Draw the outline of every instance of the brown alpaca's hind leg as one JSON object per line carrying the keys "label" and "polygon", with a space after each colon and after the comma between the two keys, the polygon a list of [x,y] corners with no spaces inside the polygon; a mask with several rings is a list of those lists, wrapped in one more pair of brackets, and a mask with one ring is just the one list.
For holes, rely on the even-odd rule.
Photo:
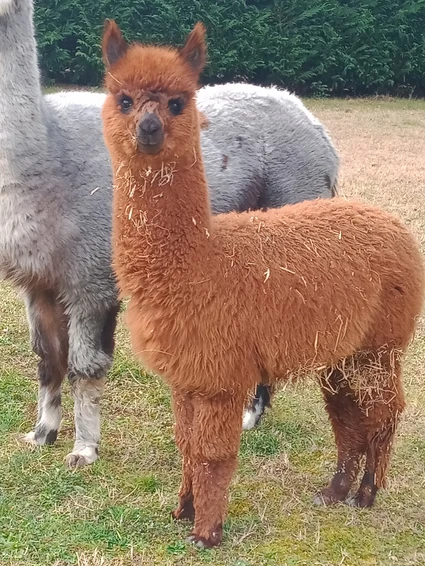
{"label": "brown alpaca's hind leg", "polygon": [[338,452],[337,469],[329,485],[315,496],[314,503],[321,505],[326,505],[345,500],[353,483],[357,477],[361,458],[366,450],[366,440],[361,425],[363,414],[357,403],[355,398],[344,380],[342,373],[338,370],[333,370],[329,376],[322,378],[321,385],[327,411],[332,425]]}
{"label": "brown alpaca's hind leg", "polygon": [[234,472],[237,466],[237,456],[240,440],[242,424],[242,415],[246,393],[242,395],[231,395],[227,393],[220,394],[210,398],[198,397],[194,399],[194,419],[192,435],[193,483],[195,517],[195,525],[189,540],[201,548],[210,547],[221,544],[223,524],[227,513],[227,500],[229,486]]}
{"label": "brown alpaca's hind leg", "polygon": [[365,453],[366,457],[365,472],[357,494],[349,501],[353,505],[363,507],[372,507],[378,490],[385,485],[385,478],[398,419],[405,406],[400,376],[400,365],[396,352],[378,352],[361,354],[347,363],[343,373],[335,369],[329,378],[321,380],[327,408],[333,428],[338,449],[338,468],[330,484],[314,499],[318,503],[328,504],[345,499],[358,473],[360,459]]}
{"label": "brown alpaca's hind leg", "polygon": [[193,423],[193,415],[194,411],[193,407],[192,398],[186,394],[175,391],[172,392],[173,408],[176,422],[175,427],[175,435],[176,443],[182,456],[182,481],[179,492],[179,504],[176,510],[173,511],[172,516],[176,519],[188,519],[194,522],[195,512],[193,501],[192,483],[193,467],[191,459],[191,443]]}
{"label": "brown alpaca's hind leg", "polygon": [[384,377],[382,387],[377,393],[377,398],[373,404],[369,403],[367,413],[364,417],[364,426],[366,431],[367,443],[365,470],[360,486],[354,497],[350,499],[349,504],[361,507],[371,507],[374,502],[378,489],[386,485],[386,476],[395,434],[399,418],[405,406],[404,394],[400,377],[400,364],[393,354],[386,354],[380,357],[381,373]]}

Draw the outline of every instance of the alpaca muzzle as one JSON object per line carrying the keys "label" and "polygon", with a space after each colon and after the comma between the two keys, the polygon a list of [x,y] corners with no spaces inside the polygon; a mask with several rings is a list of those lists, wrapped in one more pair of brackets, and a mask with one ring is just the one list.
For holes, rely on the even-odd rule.
{"label": "alpaca muzzle", "polygon": [[146,113],[138,124],[137,131],[137,135],[138,147],[141,152],[148,153],[156,153],[162,148],[164,140],[164,131],[162,123],[155,113]]}

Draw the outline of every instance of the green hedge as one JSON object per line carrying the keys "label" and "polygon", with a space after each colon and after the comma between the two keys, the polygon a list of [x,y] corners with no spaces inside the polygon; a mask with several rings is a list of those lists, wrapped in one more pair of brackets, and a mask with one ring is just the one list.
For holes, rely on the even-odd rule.
{"label": "green hedge", "polygon": [[42,72],[46,80],[82,84],[100,84],[103,70],[99,47],[104,18],[115,18],[128,39],[135,40],[180,44],[195,22],[201,20],[206,24],[208,33],[209,63],[204,75],[205,82],[242,80],[283,85],[300,93],[329,95],[390,93],[402,95],[425,95],[425,0],[393,1],[389,0],[119,0],[35,0],[37,32]]}

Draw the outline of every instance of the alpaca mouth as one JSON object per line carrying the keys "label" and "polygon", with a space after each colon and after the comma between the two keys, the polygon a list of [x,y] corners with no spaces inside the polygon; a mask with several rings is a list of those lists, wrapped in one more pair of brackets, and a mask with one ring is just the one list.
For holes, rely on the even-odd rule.
{"label": "alpaca mouth", "polygon": [[137,146],[138,144],[138,148],[139,152],[148,154],[152,154],[159,153],[163,146],[163,142],[151,143],[146,143],[142,142],[139,140]]}

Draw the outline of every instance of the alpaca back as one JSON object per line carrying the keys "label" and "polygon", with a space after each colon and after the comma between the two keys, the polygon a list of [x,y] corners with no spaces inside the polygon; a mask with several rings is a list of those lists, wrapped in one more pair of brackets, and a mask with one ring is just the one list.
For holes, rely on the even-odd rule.
{"label": "alpaca back", "polygon": [[[315,198],[332,196],[338,173],[339,161],[332,143],[323,126],[305,107],[299,99],[286,91],[243,84],[229,84],[199,89],[197,96],[197,104],[208,120],[208,127],[201,132],[202,149],[208,182],[213,213],[240,211],[262,207],[276,207]],[[104,94],[82,93],[58,93],[44,97],[50,108],[53,121],[62,128],[63,144],[66,148],[64,166],[84,184],[94,179],[101,186],[112,182],[109,157],[100,134],[101,130],[100,109],[104,100]]]}
{"label": "alpaca back", "polygon": [[[197,98],[198,107],[209,119],[209,127],[201,133],[203,148],[206,157],[205,164],[213,210],[217,212],[228,212],[232,210],[229,204],[236,199],[238,206],[232,209],[240,210],[263,207],[278,207],[308,199],[333,196],[338,174],[339,160],[334,147],[324,127],[305,107],[299,99],[288,91],[243,84],[227,84],[200,89]],[[249,187],[249,191],[244,191],[245,186]]]}

